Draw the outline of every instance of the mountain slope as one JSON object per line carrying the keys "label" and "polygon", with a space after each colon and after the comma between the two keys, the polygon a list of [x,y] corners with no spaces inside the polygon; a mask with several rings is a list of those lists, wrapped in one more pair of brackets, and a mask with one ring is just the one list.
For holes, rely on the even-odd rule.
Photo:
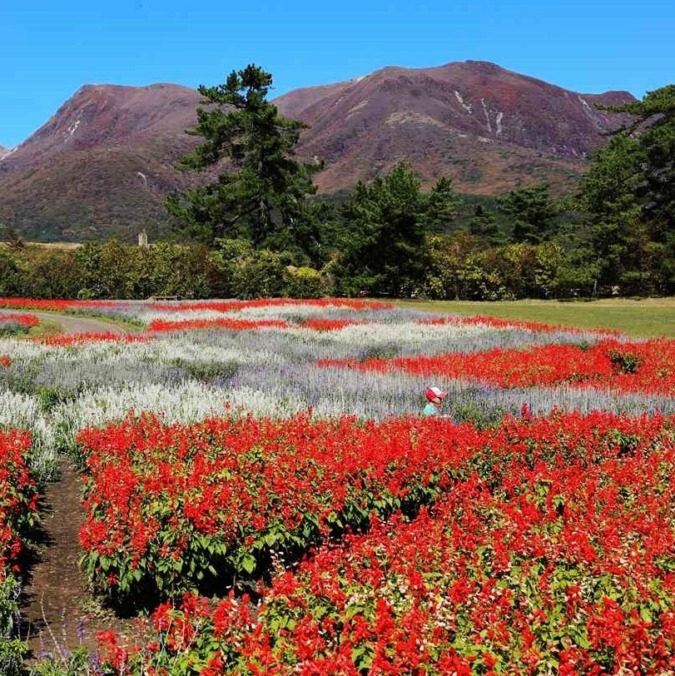
{"label": "mountain slope", "polygon": [[[615,103],[632,99],[626,92],[584,96],[486,63],[469,61],[428,69],[386,68],[357,80],[295,90],[275,100],[282,114],[304,120],[311,127],[302,133],[298,156],[323,159],[327,168],[316,178],[321,191],[327,193],[350,188],[358,179],[367,180],[406,158],[427,182],[447,174],[461,192],[487,193],[508,189],[520,183],[548,179],[558,188],[567,187],[584,167],[587,155],[605,140],[605,133],[619,123],[615,117],[595,109],[595,103]],[[164,201],[168,191],[184,188],[194,178],[175,169],[178,159],[198,142],[184,131],[195,126],[199,93],[170,83],[144,87],[101,85],[82,87],[42,128],[0,161],[0,222],[16,228],[30,238],[53,240],[101,239],[114,234],[130,240],[145,227],[152,238],[168,230]]]}
{"label": "mountain slope", "polygon": [[176,169],[176,161],[194,145],[195,140],[184,132],[196,122],[195,110],[200,98],[196,91],[175,85],[161,84],[147,87],[83,86],[47,123],[0,163],[0,222],[9,223],[31,237],[43,239],[97,239],[116,234],[130,239],[140,228],[146,227],[154,235],[165,229],[166,217],[164,204],[167,192],[187,185],[188,177]]}
{"label": "mountain slope", "polygon": [[275,101],[283,114],[297,115],[312,127],[304,134],[300,150],[303,155],[320,157],[326,161],[327,169],[319,178],[320,187],[326,192],[349,187],[357,177],[367,179],[406,156],[425,179],[432,180],[443,174],[451,175],[460,189],[469,192],[488,192],[510,188],[520,180],[548,178],[557,184],[565,184],[584,167],[585,157],[604,141],[606,132],[617,127],[617,117],[594,108],[597,103],[611,104],[634,99],[627,91],[596,95],[581,95],[544,82],[508,71],[490,63],[469,61],[428,69],[386,68],[364,78],[331,86],[298,90],[281,97]]}

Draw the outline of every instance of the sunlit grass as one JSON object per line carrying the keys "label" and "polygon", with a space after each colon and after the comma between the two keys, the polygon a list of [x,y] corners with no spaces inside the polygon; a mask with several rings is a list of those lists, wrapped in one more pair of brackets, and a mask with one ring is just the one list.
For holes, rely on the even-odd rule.
{"label": "sunlit grass", "polygon": [[52,320],[40,319],[40,323],[35,326],[30,328],[26,335],[30,337],[39,337],[60,334],[63,330],[61,324],[56,320]]}
{"label": "sunlit grass", "polygon": [[486,315],[509,319],[514,319],[583,328],[604,328],[618,330],[626,334],[644,337],[654,337],[663,336],[675,339],[675,297],[666,298],[633,300],[627,299],[605,299],[593,301],[577,301],[567,302],[535,300],[491,302],[449,301],[398,301],[399,306],[442,312],[475,315]]}

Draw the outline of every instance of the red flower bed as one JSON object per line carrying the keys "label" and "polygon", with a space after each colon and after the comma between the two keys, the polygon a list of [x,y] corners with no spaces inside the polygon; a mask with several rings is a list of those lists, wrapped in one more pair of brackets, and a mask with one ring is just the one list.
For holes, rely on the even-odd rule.
{"label": "red flower bed", "polygon": [[[210,329],[217,328],[235,331],[244,331],[271,328],[287,329],[295,326],[283,320],[265,319],[249,319],[217,318],[213,319],[160,320],[156,319],[150,323],[148,330],[154,332],[161,332]],[[339,330],[347,326],[362,323],[354,320],[344,319],[329,319],[313,318],[303,322],[299,326],[310,330],[323,331]]]}
{"label": "red flower bed", "polygon": [[155,332],[164,332],[194,330],[214,329],[215,328],[237,331],[244,331],[255,330],[263,328],[289,328],[289,324],[282,320],[232,319],[228,318],[221,319],[181,320],[172,321],[168,320],[153,320],[148,327],[148,331]]}
{"label": "red flower bed", "polygon": [[365,667],[376,673],[415,673],[431,668],[432,673],[516,672],[537,674],[549,667],[560,673],[657,673],[671,666],[675,647],[675,535],[671,527],[675,501],[675,444],[661,440],[653,449],[590,465],[573,462],[561,467],[539,465],[519,473],[508,488],[490,491],[477,479],[456,486],[433,509],[409,524],[382,525],[366,536],[352,537],[344,547],[322,550],[293,573],[278,577],[266,598],[255,630],[246,634],[240,654],[246,661],[273,670],[296,665],[307,673],[344,668],[352,674]]}
{"label": "red flower bed", "polygon": [[39,319],[33,315],[21,313],[9,313],[5,314],[0,314],[0,329],[2,324],[13,323],[19,324],[26,328],[30,328],[39,325]]}
{"label": "red flower bed", "polygon": [[90,343],[109,342],[131,344],[129,343],[146,342],[153,339],[151,336],[144,335],[124,334],[109,332],[81,332],[82,333],[52,335],[54,336],[35,337],[35,341],[48,346],[59,347],[66,347],[77,346]]}
{"label": "red flower bed", "polygon": [[37,506],[38,496],[36,486],[28,466],[28,455],[30,450],[31,438],[29,433],[15,430],[5,431],[0,430],[0,581],[4,580],[7,574],[12,570],[16,571],[16,561],[22,549],[21,536],[26,529],[35,525],[37,521]]}
{"label": "red flower bed", "polygon": [[505,466],[515,473],[536,463],[557,463],[569,460],[590,463],[650,444],[662,433],[663,421],[657,418],[628,419],[601,413],[589,416],[569,415],[521,421],[506,419],[499,428],[479,431],[469,425],[456,425],[441,419],[393,419],[385,422],[361,424],[347,417],[338,421],[311,420],[305,415],[282,421],[243,419],[213,419],[191,426],[166,426],[148,416],[99,429],[84,430],[79,437],[90,476],[86,479],[85,502],[88,518],[80,533],[87,571],[96,587],[118,602],[173,596],[193,587],[209,588],[235,576],[252,578],[268,571],[274,557],[298,558],[309,547],[351,529],[368,527],[372,513],[382,517],[399,509],[410,515],[456,483],[477,472],[489,486],[504,481]]}
{"label": "red flower bed", "polygon": [[545,420],[511,421],[488,442],[501,476],[488,484],[481,473],[473,472],[410,522],[398,514],[386,522],[375,520],[369,534],[348,535],[340,546],[322,547],[292,571],[278,572],[259,607],[252,607],[246,598],[227,597],[214,605],[189,593],[177,608],[161,605],[151,617],[156,640],[126,653],[109,634],[105,643],[115,651],[111,661],[136,673],[171,673],[187,662],[199,673],[407,674],[536,673],[668,673],[675,653],[675,532],[672,527],[675,502],[673,420],[639,418],[631,421],[598,414],[591,416],[554,416]]}
{"label": "red flower bed", "polygon": [[210,310],[220,312],[227,312],[238,311],[250,308],[260,308],[286,306],[309,306],[323,308],[345,308],[360,311],[386,309],[392,308],[393,304],[376,301],[334,298],[318,299],[301,299],[270,298],[266,299],[257,299],[245,301],[234,300],[228,301],[200,301],[185,303],[154,303],[149,306],[153,311],[183,312],[187,310]]}
{"label": "red flower bed", "polygon": [[466,354],[462,353],[389,359],[374,358],[359,362],[354,360],[322,360],[318,365],[347,367],[367,371],[386,372],[392,370],[400,370],[417,375],[466,379],[470,378],[504,388],[547,386],[566,384],[577,386],[596,386],[618,391],[671,395],[675,394],[675,341],[657,339],[641,343],[623,343],[613,340],[604,340],[592,346],[581,346],[572,344],[535,346],[526,350],[504,349],[499,348],[484,352]]}
{"label": "red flower bed", "polygon": [[282,421],[243,419],[213,419],[191,426],[166,426],[149,416],[100,429],[85,430],[79,435],[90,476],[86,479],[85,502],[88,518],[81,532],[86,567],[95,585],[121,602],[152,593],[165,597],[234,576],[257,576],[268,568],[272,552],[295,557],[327,536],[366,526],[372,511],[385,515],[396,509],[414,509],[448,486],[455,470],[466,464],[467,454],[480,443],[481,435],[472,426],[450,426],[441,420],[430,420],[419,426],[412,420],[393,420],[383,424],[360,424],[350,418],[334,421],[312,421],[305,415]]}
{"label": "red flower bed", "polygon": [[11,364],[11,358],[7,355],[0,355],[0,367],[9,367]]}

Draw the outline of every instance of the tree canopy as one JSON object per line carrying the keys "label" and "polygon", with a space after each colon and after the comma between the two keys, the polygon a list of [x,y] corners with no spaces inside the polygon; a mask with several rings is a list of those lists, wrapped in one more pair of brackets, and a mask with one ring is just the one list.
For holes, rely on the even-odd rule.
{"label": "tree canopy", "polygon": [[275,106],[267,100],[273,81],[271,75],[254,64],[240,70],[231,72],[225,83],[214,87],[199,86],[204,106],[197,109],[197,127],[187,133],[203,138],[203,142],[184,158],[181,165],[184,169],[218,173],[215,181],[169,196],[168,211],[177,219],[179,229],[193,237],[211,244],[218,238],[246,236],[258,247],[271,235],[284,231],[292,231],[302,216],[305,197],[316,192],[311,177],[318,167],[297,161],[294,156],[300,133],[304,126],[302,122],[282,117]]}
{"label": "tree canopy", "polygon": [[584,217],[581,227],[583,231],[577,241],[587,241],[590,246],[587,257],[599,271],[598,282],[605,285],[617,285],[622,293],[669,293],[675,288],[675,84],[645,94],[643,100],[605,109],[617,113],[630,114],[630,118],[594,156],[588,174],[581,180],[576,202]]}
{"label": "tree canopy", "polygon": [[518,188],[510,192],[500,200],[499,207],[501,212],[510,216],[514,223],[512,236],[514,241],[518,243],[537,243],[546,239],[550,236],[554,221],[557,215],[557,207],[550,195],[548,183],[544,182],[536,185]]}
{"label": "tree canopy", "polygon": [[422,192],[422,184],[410,166],[404,162],[395,166],[386,176],[377,176],[369,186],[359,182],[343,210],[348,225],[347,238],[344,244],[344,267],[354,286],[368,292],[396,296],[409,296],[421,282],[424,274],[427,235],[454,214],[457,198],[448,179],[441,178],[427,193]]}

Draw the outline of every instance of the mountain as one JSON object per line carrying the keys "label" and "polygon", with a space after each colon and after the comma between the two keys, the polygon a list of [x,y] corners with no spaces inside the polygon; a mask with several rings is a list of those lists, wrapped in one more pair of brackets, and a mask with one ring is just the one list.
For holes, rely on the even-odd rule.
{"label": "mountain", "polygon": [[47,123],[0,162],[0,221],[17,228],[29,238],[52,240],[101,239],[114,234],[129,240],[143,227],[153,236],[166,229],[165,199],[168,191],[187,186],[188,177],[176,169],[176,161],[194,145],[195,139],[184,133],[196,123],[195,109],[200,100],[199,94],[190,88],[169,84],[158,84],[146,87],[129,87],[105,85],[85,86],[63,105]]}
{"label": "mountain", "polygon": [[474,193],[494,192],[509,189],[521,181],[548,179],[554,184],[565,186],[583,169],[588,155],[605,140],[605,134],[618,126],[617,116],[597,109],[596,104],[615,104],[635,99],[628,93],[580,94],[506,70],[492,63],[468,61],[427,69],[385,68],[368,76],[340,84],[296,90],[277,99],[276,103],[283,114],[299,117],[312,127],[303,135],[300,153],[308,157],[318,157],[326,161],[326,170],[317,178],[320,189],[327,192],[349,188],[357,178],[369,179],[406,157],[427,182],[444,175],[450,175],[460,191]]}
{"label": "mountain", "polygon": [[0,145],[0,160],[7,155],[10,151],[11,150]]}
{"label": "mountain", "polygon": [[[311,127],[303,133],[297,154],[302,158],[325,160],[325,170],[316,178],[321,192],[330,193],[350,188],[359,179],[367,180],[407,158],[427,183],[448,174],[461,192],[490,193],[546,178],[561,189],[569,185],[585,166],[585,157],[606,139],[604,134],[618,124],[616,117],[595,108],[596,103],[617,103],[634,99],[625,91],[586,96],[502,69],[491,63],[467,61],[429,69],[385,68],[370,75],[347,82],[295,90],[275,100],[282,114],[304,120]],[[184,131],[195,126],[199,94],[191,89],[168,83],[141,87],[102,85],[82,87],[42,128],[0,161],[0,222],[16,228],[29,238],[51,240],[101,239],[115,234],[128,240],[145,227],[152,239],[167,230],[167,219],[163,205],[167,192],[185,187],[192,178],[176,169],[176,161],[197,142]]]}

